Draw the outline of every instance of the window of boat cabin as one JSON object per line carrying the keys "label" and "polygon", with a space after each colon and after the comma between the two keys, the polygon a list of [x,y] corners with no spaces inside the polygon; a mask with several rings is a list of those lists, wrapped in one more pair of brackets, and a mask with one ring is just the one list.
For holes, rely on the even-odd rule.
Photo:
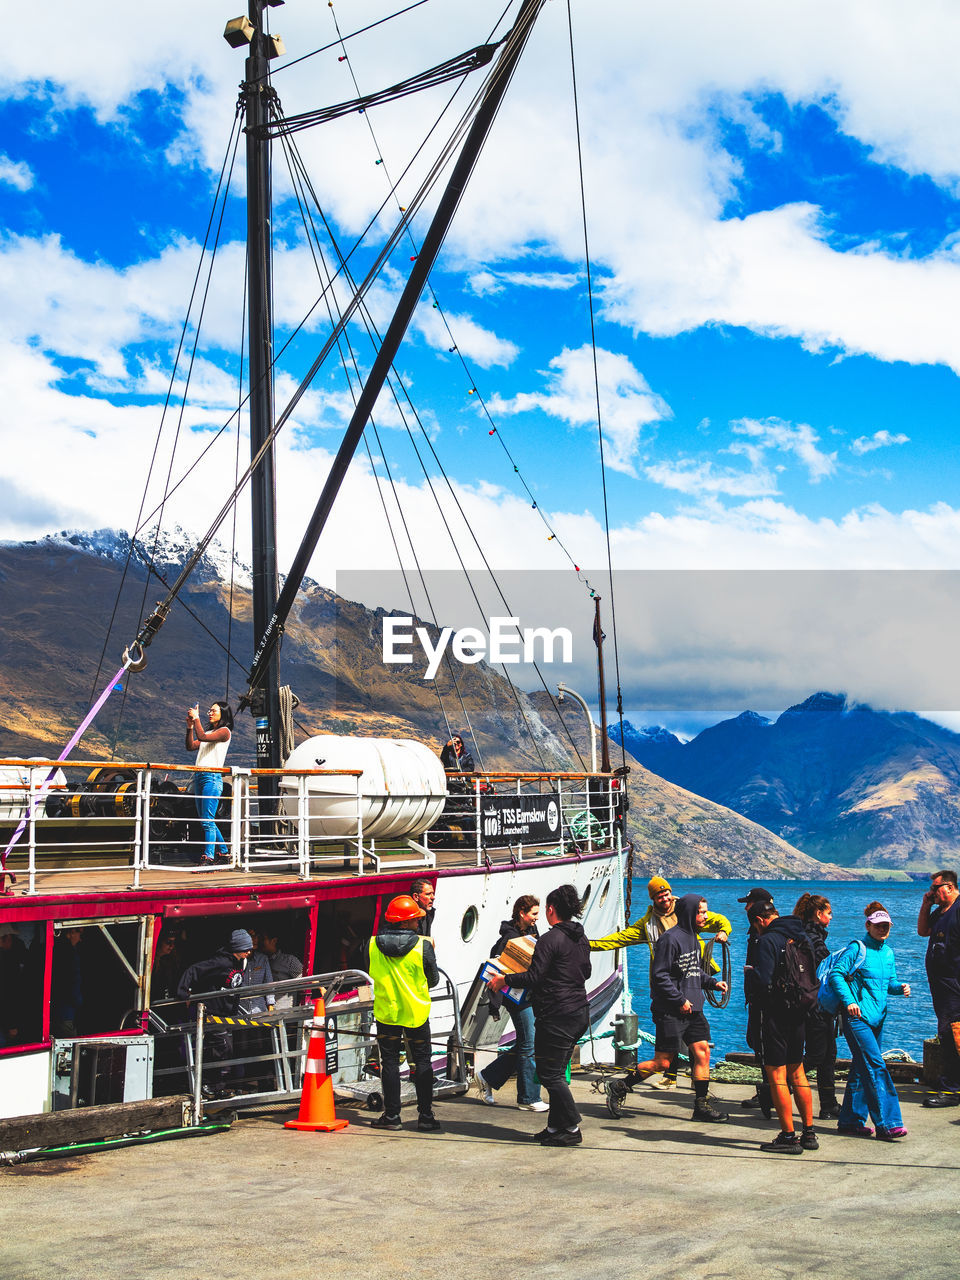
{"label": "window of boat cabin", "polygon": [[50,996],[50,1033],[56,1039],[116,1032],[137,1026],[144,1004],[144,974],[148,959],[148,917],[116,917],[97,921],[78,919],[54,922]]}
{"label": "window of boat cabin", "polygon": [[46,964],[46,945],[47,931],[44,922],[29,921],[0,926],[0,1050],[14,1050],[21,1046],[36,1044],[43,1040],[43,999]]}
{"label": "window of boat cabin", "polygon": [[[263,936],[276,940],[275,951],[281,958],[276,977],[286,976],[290,958],[304,965],[303,972],[309,973],[304,956],[310,916],[306,908],[285,911],[252,913],[248,916],[230,913],[199,916],[169,917],[160,923],[151,976],[151,1006],[176,997],[182,975],[190,966],[210,959],[229,944],[232,931],[242,928],[251,934],[255,947],[260,947]],[[171,1019],[161,1006],[157,1011],[167,1022]]]}

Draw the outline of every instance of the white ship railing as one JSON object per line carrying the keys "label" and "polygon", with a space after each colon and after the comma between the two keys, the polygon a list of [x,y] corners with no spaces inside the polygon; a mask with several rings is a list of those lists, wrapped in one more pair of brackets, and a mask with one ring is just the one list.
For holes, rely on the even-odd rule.
{"label": "white ship railing", "polygon": [[[453,775],[443,814],[430,830],[411,838],[377,840],[364,830],[364,798],[360,770],[265,770],[234,768],[219,770],[225,780],[216,823],[229,852],[214,865],[242,873],[289,872],[305,879],[338,869],[361,875],[386,868],[435,867],[438,852],[478,866],[520,862],[536,857],[589,853],[616,847],[622,826],[620,781],[613,776],[576,773]],[[144,872],[183,869],[199,863],[206,846],[192,788],[198,769],[193,766],[93,761],[67,762],[0,760],[0,851],[23,822],[23,832],[8,853],[5,872],[26,880],[20,890],[33,895],[43,873],[129,872],[128,888],[141,888]],[[524,813],[554,804],[554,829],[522,833]],[[503,813],[510,816],[503,837],[497,834]]]}

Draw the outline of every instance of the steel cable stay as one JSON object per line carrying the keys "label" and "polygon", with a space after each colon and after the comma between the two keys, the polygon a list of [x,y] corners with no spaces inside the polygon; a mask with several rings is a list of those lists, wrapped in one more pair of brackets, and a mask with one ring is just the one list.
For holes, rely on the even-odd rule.
{"label": "steel cable stay", "polygon": [[[235,114],[220,170],[218,182],[192,284],[190,296],[178,339],[178,343],[167,387],[162,411],[151,454],[133,535],[125,558],[122,572],[89,697],[93,700],[99,681],[129,568],[130,560],[136,549],[136,536],[142,526],[143,513],[153,471],[156,464],[167,415],[173,395],[174,386],[207,251],[221,198],[225,202],[240,136],[239,127],[239,109]],[[142,621],[144,604],[142,600],[138,617]]]}
{"label": "steel cable stay", "polygon": [[[462,574],[469,586],[480,617],[485,615],[474,585],[472,575],[465,563],[428,469],[412,432],[406,411],[396,388],[400,387],[409,410],[430,450],[467,531],[483,561],[486,570],[508,614],[512,617],[512,611],[495,573],[488,561],[481,545],[418,413],[403,379],[394,369],[393,377],[387,379],[387,384],[426,482],[459,562]],[[542,767],[546,771],[547,765],[517,692],[515,684],[506,666],[501,663],[501,669],[516,703],[517,709],[538,755]],[[435,626],[440,626],[409,530],[405,524],[408,544],[415,561],[421,584]],[[375,348],[380,336],[365,306],[360,310]],[[558,706],[557,713],[581,766],[585,766],[572,734]],[[450,662],[449,654],[445,652],[445,661],[455,685],[463,714],[469,721]],[[537,663],[532,663],[547,695],[554,702],[553,696]],[[324,217],[324,225],[335,253],[340,256],[335,235]],[[296,155],[298,181],[310,182],[305,175],[302,159]],[[377,443],[381,456],[386,456],[378,433]],[[411,612],[419,613],[410,595]],[[312,200],[316,203],[316,194],[310,189]],[[479,755],[480,749],[474,734],[473,736]],[[289,143],[291,150],[295,152],[295,144]],[[310,225],[317,234],[310,215]],[[405,584],[409,593],[409,585],[405,577]],[[390,482],[396,495],[391,476]],[[398,508],[403,509],[397,499]],[[321,219],[324,213],[319,209]]]}
{"label": "steel cable stay", "polygon": [[[394,369],[394,378],[401,388],[406,399],[445,482],[455,505],[474,544],[483,561],[485,569],[496,587],[501,600],[509,615],[513,616],[511,609],[470,523],[432,442],[421,421],[403,380]],[[469,572],[466,568],[441,503],[434,490],[429,474],[410,431],[409,425],[391,378],[388,383],[399,413],[409,435],[423,474],[432,494],[460,563],[462,572],[469,583],[481,618],[483,611],[472,584]],[[319,200],[306,172],[302,159],[296,149],[295,144],[289,143],[290,150],[295,156],[301,183],[309,191],[312,201],[317,208],[334,251],[341,262],[342,270],[349,274],[349,268],[343,261],[334,233],[323,213]],[[543,688],[553,707],[580,765],[584,768],[584,762],[576,742],[559,705],[548,685],[538,664],[534,663],[534,668]],[[536,737],[531,728],[524,709],[517,695],[513,680],[505,666],[501,665],[504,677],[511,688],[520,715],[534,744],[542,766],[546,769],[546,764],[539,747]],[[428,280],[428,288],[430,295],[434,300],[434,306],[439,310],[445,327],[452,340],[452,335],[446,317],[443,313],[432,286]],[[368,116],[366,122],[378,157],[382,158],[382,154],[372,122]],[[433,617],[434,625],[439,625],[421,573],[421,580]],[[412,235],[408,223],[407,234],[415,251],[419,252],[418,246]],[[351,64],[350,74],[358,94],[360,90],[355,73]],[[579,576],[581,571],[563,547],[565,551]],[[373,334],[378,342],[381,338],[374,326]],[[385,175],[389,181],[389,171],[384,160]],[[462,366],[467,369],[462,353],[459,357]],[[411,611],[418,612],[411,598]],[[529,489],[521,475],[521,481],[529,494]],[[489,420],[489,412],[484,404],[484,409]],[[391,183],[392,191],[396,191],[396,185]],[[447,665],[449,666],[449,655],[445,655]],[[519,476],[519,468],[514,466],[514,470]],[[414,555],[412,542],[410,542],[411,551]],[[383,451],[378,439],[378,447]],[[368,329],[371,323],[368,318]],[[310,219],[312,226],[312,215]]]}
{"label": "steel cable stay", "polygon": [[[611,627],[613,635],[616,679],[617,683],[617,707],[620,730],[621,768],[626,771],[626,755],[623,743],[623,706],[616,624],[616,615],[608,496],[606,475],[603,424],[597,356],[596,323],[581,135],[579,98],[577,86],[575,48],[571,0],[567,0],[567,8],[572,90],[577,151],[580,204],[582,219],[585,265],[587,284],[590,336],[593,366],[604,519],[604,525],[611,610]],[[608,758],[607,727],[604,723],[601,727],[604,758]],[[595,639],[599,649],[604,636],[599,632],[600,619],[598,603]],[[602,664],[600,670],[600,706],[604,707]]]}

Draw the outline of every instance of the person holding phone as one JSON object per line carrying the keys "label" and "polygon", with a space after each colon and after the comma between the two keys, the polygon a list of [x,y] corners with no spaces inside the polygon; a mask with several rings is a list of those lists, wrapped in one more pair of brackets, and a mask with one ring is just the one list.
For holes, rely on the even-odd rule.
{"label": "person holding phone", "polygon": [[207,729],[202,729],[198,703],[188,709],[185,746],[188,751],[196,753],[199,772],[195,773],[194,784],[195,800],[204,835],[204,848],[201,860],[201,866],[213,866],[218,859],[226,861],[229,856],[224,838],[216,824],[216,814],[223,788],[223,777],[221,773],[232,734],[233,715],[228,703],[216,701],[209,707]]}

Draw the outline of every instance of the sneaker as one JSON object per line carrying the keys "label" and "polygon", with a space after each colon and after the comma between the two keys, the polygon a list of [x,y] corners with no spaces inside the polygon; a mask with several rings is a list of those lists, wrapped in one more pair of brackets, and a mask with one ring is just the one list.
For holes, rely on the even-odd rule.
{"label": "sneaker", "polygon": [[839,1102],[835,1102],[821,1105],[819,1112],[818,1118],[822,1120],[834,1120],[839,1118],[841,1110]]}
{"label": "sneaker", "polygon": [[840,1135],[847,1136],[853,1136],[865,1138],[871,1138],[875,1135],[873,1129],[862,1123],[857,1123],[846,1125],[837,1123],[837,1131]]}
{"label": "sneaker", "polygon": [[604,1086],[607,1111],[613,1118],[620,1119],[623,1114],[623,1105],[630,1088],[623,1080],[611,1079],[606,1081]]}
{"label": "sneaker", "polygon": [[549,1111],[549,1103],[539,1099],[531,1103],[517,1103],[519,1110],[532,1112],[542,1112]]}
{"label": "sneaker", "polygon": [[391,1116],[384,1113],[379,1116],[370,1122],[370,1126],[376,1129],[391,1130],[400,1130],[402,1127],[400,1116]]}
{"label": "sneaker", "polygon": [[583,1140],[582,1133],[579,1128],[575,1131],[563,1130],[545,1134],[541,1141],[542,1146],[570,1147],[581,1144]]}
{"label": "sneaker", "polygon": [[752,1096],[741,1100],[740,1104],[742,1108],[748,1109],[759,1108],[761,1104],[759,1096],[755,1094]]}
{"label": "sneaker", "polygon": [[804,1149],[803,1145],[795,1132],[787,1133],[782,1131],[771,1141],[760,1144],[760,1150],[773,1153],[790,1154],[802,1154]]}
{"label": "sneaker", "polygon": [[421,1113],[418,1117],[417,1128],[419,1132],[442,1132],[442,1127],[436,1118],[432,1113],[427,1115]]}
{"label": "sneaker", "polygon": [[710,1098],[697,1098],[691,1119],[713,1123],[726,1122],[729,1118],[727,1113],[716,1106]]}
{"label": "sneaker", "polygon": [[542,1143],[548,1137],[554,1136],[557,1131],[552,1131],[548,1128],[544,1128],[533,1135],[533,1140]]}
{"label": "sneaker", "polygon": [[819,1143],[813,1128],[804,1128],[799,1139],[801,1147],[805,1150],[819,1150]]}
{"label": "sneaker", "polygon": [[960,1093],[943,1091],[937,1093],[931,1094],[924,1098],[921,1105],[927,1108],[943,1108],[952,1107],[960,1105]]}
{"label": "sneaker", "polygon": [[893,1141],[907,1136],[908,1131],[905,1127],[901,1126],[886,1128],[878,1126],[876,1130],[876,1138],[883,1141]]}
{"label": "sneaker", "polygon": [[492,1088],[487,1084],[481,1072],[476,1072],[473,1077],[472,1084],[475,1090],[486,1105],[497,1105]]}

